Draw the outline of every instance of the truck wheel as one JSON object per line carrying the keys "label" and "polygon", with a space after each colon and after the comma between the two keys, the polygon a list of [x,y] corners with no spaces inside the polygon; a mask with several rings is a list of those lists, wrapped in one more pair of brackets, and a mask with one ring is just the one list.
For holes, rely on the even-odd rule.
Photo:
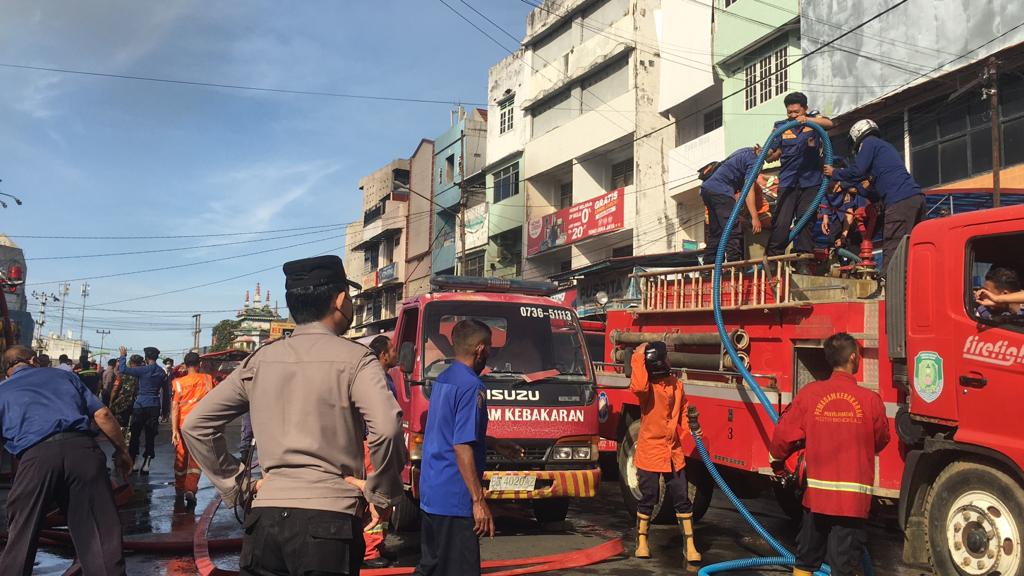
{"label": "truck wheel", "polygon": [[[640,493],[637,470],[634,461],[636,442],[639,433],[640,421],[638,420],[632,423],[619,443],[618,460],[620,490],[630,518],[635,518]],[[693,506],[693,518],[695,522],[700,520],[706,512],[710,504],[713,491],[713,483],[703,466],[695,466],[691,461],[687,466],[688,493]],[[674,524],[676,521],[673,508],[662,506],[667,491],[662,480],[660,495],[652,513],[652,521],[657,524]]]}
{"label": "truck wheel", "polygon": [[413,499],[411,493],[406,491],[405,496],[394,509],[390,523],[395,532],[416,532],[420,530],[421,524],[420,510],[418,500]]}
{"label": "truck wheel", "polygon": [[971,576],[989,575],[1024,576],[1022,541],[1024,534],[1024,490],[1005,473],[985,465],[969,462],[955,462],[942,471],[929,491],[925,504],[930,564],[935,574]]}
{"label": "truck wheel", "polygon": [[569,498],[550,498],[544,499],[533,500],[533,509],[535,517],[538,523],[545,524],[549,523],[562,522],[566,519],[569,507]]}

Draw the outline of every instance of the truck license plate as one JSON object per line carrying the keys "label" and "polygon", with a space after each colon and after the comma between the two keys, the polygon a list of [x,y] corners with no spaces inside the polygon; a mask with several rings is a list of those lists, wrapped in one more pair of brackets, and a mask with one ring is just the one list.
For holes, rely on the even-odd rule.
{"label": "truck license plate", "polygon": [[535,486],[536,478],[533,476],[519,476],[497,475],[490,478],[489,487],[490,491],[533,491]]}

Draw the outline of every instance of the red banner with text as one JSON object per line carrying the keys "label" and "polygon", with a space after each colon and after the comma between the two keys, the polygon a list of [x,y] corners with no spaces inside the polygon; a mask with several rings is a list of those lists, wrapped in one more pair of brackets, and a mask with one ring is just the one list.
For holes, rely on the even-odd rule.
{"label": "red banner with text", "polygon": [[572,244],[581,240],[623,228],[624,224],[624,189],[620,188],[553,213],[530,221],[528,225],[527,244],[527,255],[532,256],[562,246]]}

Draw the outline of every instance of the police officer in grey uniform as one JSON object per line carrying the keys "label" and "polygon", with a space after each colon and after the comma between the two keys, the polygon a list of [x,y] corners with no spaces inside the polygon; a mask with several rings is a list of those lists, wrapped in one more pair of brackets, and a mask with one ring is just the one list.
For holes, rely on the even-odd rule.
{"label": "police officer in grey uniform", "polygon": [[[246,487],[237,484],[245,466],[231,454],[223,434],[224,426],[249,411],[264,477],[253,488],[257,491],[244,524],[245,535],[240,559],[241,575],[287,574],[292,575],[359,574],[364,551],[362,518],[368,501],[373,517],[392,507],[404,493],[400,473],[405,461],[400,408],[387,386],[384,371],[370,349],[341,337],[353,322],[353,308],[347,287],[357,285],[348,281],[340,257],[322,256],[285,263],[286,300],[297,327],[290,338],[278,340],[255,351],[245,362],[195,406],[181,431],[189,449],[229,506],[239,504]],[[364,422],[374,472],[366,477],[363,454]]]}

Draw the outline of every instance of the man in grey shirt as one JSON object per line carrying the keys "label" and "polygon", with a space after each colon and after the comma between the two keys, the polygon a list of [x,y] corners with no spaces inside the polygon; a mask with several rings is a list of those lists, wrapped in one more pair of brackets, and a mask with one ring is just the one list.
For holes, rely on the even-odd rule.
{"label": "man in grey shirt", "polygon": [[[243,503],[237,481],[244,467],[229,451],[223,432],[225,425],[249,411],[264,477],[254,486],[257,492],[244,524],[245,533],[240,560],[241,574],[358,574],[363,556],[363,514],[368,500],[373,518],[392,507],[404,493],[400,475],[405,462],[401,410],[387,386],[383,370],[369,348],[340,337],[351,326],[353,310],[342,260],[336,256],[323,256],[285,263],[286,295],[289,310],[298,325],[290,338],[277,340],[257,350],[195,406],[181,431],[188,448],[229,506]],[[362,448],[364,422],[374,473],[366,477]]]}

